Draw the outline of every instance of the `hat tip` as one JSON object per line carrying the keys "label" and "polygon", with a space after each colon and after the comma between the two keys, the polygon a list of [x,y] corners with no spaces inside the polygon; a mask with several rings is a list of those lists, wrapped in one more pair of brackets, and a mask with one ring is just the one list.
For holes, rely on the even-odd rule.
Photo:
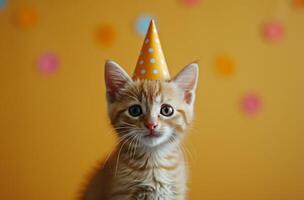
{"label": "hat tip", "polygon": [[157,32],[156,20],[152,18],[150,21],[149,28],[148,27],[148,32]]}

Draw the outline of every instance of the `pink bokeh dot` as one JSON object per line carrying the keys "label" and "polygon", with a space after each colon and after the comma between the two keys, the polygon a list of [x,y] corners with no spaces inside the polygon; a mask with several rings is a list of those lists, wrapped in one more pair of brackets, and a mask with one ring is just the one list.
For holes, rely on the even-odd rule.
{"label": "pink bokeh dot", "polygon": [[45,74],[51,74],[55,73],[58,69],[59,65],[59,59],[57,55],[53,53],[46,53],[42,55],[41,55],[38,60],[38,66],[41,72],[43,72]]}
{"label": "pink bokeh dot", "polygon": [[201,0],[181,0],[184,5],[189,6],[193,6],[198,5]]}
{"label": "pink bokeh dot", "polygon": [[262,33],[265,39],[272,42],[278,41],[282,39],[284,35],[284,27],[282,23],[278,21],[268,21],[270,22],[266,22],[263,26]]}
{"label": "pink bokeh dot", "polygon": [[262,103],[260,97],[254,94],[249,94],[247,95],[246,95],[242,98],[241,103],[242,110],[247,114],[249,115],[253,115],[260,111],[261,109]]}

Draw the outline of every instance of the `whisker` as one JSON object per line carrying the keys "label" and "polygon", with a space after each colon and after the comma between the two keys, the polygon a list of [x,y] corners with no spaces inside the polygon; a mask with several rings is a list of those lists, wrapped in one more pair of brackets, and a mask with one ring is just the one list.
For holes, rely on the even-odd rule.
{"label": "whisker", "polygon": [[131,140],[129,145],[128,148],[127,153],[130,154],[131,152],[129,151],[132,151],[132,148],[131,148],[136,137],[136,135],[134,135],[132,136],[132,140]]}
{"label": "whisker", "polygon": [[123,147],[132,137],[128,137],[123,143],[120,148],[118,152],[118,154],[116,162],[115,173],[115,177],[117,175],[118,165],[121,151]]}
{"label": "whisker", "polygon": [[133,159],[135,155],[138,145],[140,137],[140,136],[137,135],[136,137],[136,141],[133,153],[132,158]]}
{"label": "whisker", "polygon": [[136,127],[136,125],[123,121],[121,123],[125,124],[129,126]]}

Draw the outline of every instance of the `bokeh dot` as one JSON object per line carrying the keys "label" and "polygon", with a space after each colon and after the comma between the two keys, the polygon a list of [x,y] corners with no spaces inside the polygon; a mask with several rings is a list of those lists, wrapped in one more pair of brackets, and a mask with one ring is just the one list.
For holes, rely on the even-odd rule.
{"label": "bokeh dot", "polygon": [[241,100],[241,108],[244,113],[251,116],[256,114],[260,111],[262,106],[262,102],[261,98],[257,94],[251,93],[243,96]]}
{"label": "bokeh dot", "polygon": [[216,71],[220,74],[227,76],[228,76],[232,75],[235,71],[235,62],[232,57],[225,55],[220,55],[216,58],[215,63],[216,67]]}
{"label": "bokeh dot", "polygon": [[5,8],[6,4],[6,0],[0,0],[0,11]]}
{"label": "bokeh dot", "polygon": [[135,29],[137,33],[141,36],[145,36],[146,33],[148,29],[150,21],[153,19],[155,20],[154,17],[153,17],[149,15],[142,15],[138,17],[137,18],[135,22]]}
{"label": "bokeh dot", "polygon": [[37,63],[38,61],[38,67],[41,73],[42,72],[44,74],[52,74],[56,72],[58,70],[60,62],[59,61],[59,57],[54,53],[45,53],[39,56]]}
{"label": "bokeh dot", "polygon": [[181,1],[182,4],[189,7],[197,6],[200,2],[200,0],[178,0]]}
{"label": "bokeh dot", "polygon": [[25,7],[20,9],[19,9],[17,13],[16,14],[15,19],[17,26],[18,26],[22,28],[26,28],[34,26],[37,22],[38,17],[37,14],[36,10],[33,8]]}
{"label": "bokeh dot", "polygon": [[293,3],[294,7],[304,9],[304,0],[293,0]]}
{"label": "bokeh dot", "polygon": [[262,34],[265,40],[269,42],[276,42],[282,40],[282,39],[284,35],[284,27],[282,23],[280,21],[276,20],[272,20],[263,24],[262,29]]}
{"label": "bokeh dot", "polygon": [[108,47],[112,46],[115,41],[116,37],[116,31],[114,27],[112,25],[108,24],[103,24],[99,26],[98,27],[96,31],[96,39],[99,45],[103,46],[104,47]]}

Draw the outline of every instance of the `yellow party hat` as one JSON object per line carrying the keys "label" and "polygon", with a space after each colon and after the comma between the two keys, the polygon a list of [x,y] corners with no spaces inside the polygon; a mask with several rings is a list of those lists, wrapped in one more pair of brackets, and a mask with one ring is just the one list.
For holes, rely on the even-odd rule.
{"label": "yellow party hat", "polygon": [[158,35],[156,27],[154,20],[151,20],[145,39],[140,53],[134,73],[133,78],[134,80],[138,79],[143,80],[143,79],[152,80],[170,80],[170,76],[168,70],[168,69],[163,53]]}

